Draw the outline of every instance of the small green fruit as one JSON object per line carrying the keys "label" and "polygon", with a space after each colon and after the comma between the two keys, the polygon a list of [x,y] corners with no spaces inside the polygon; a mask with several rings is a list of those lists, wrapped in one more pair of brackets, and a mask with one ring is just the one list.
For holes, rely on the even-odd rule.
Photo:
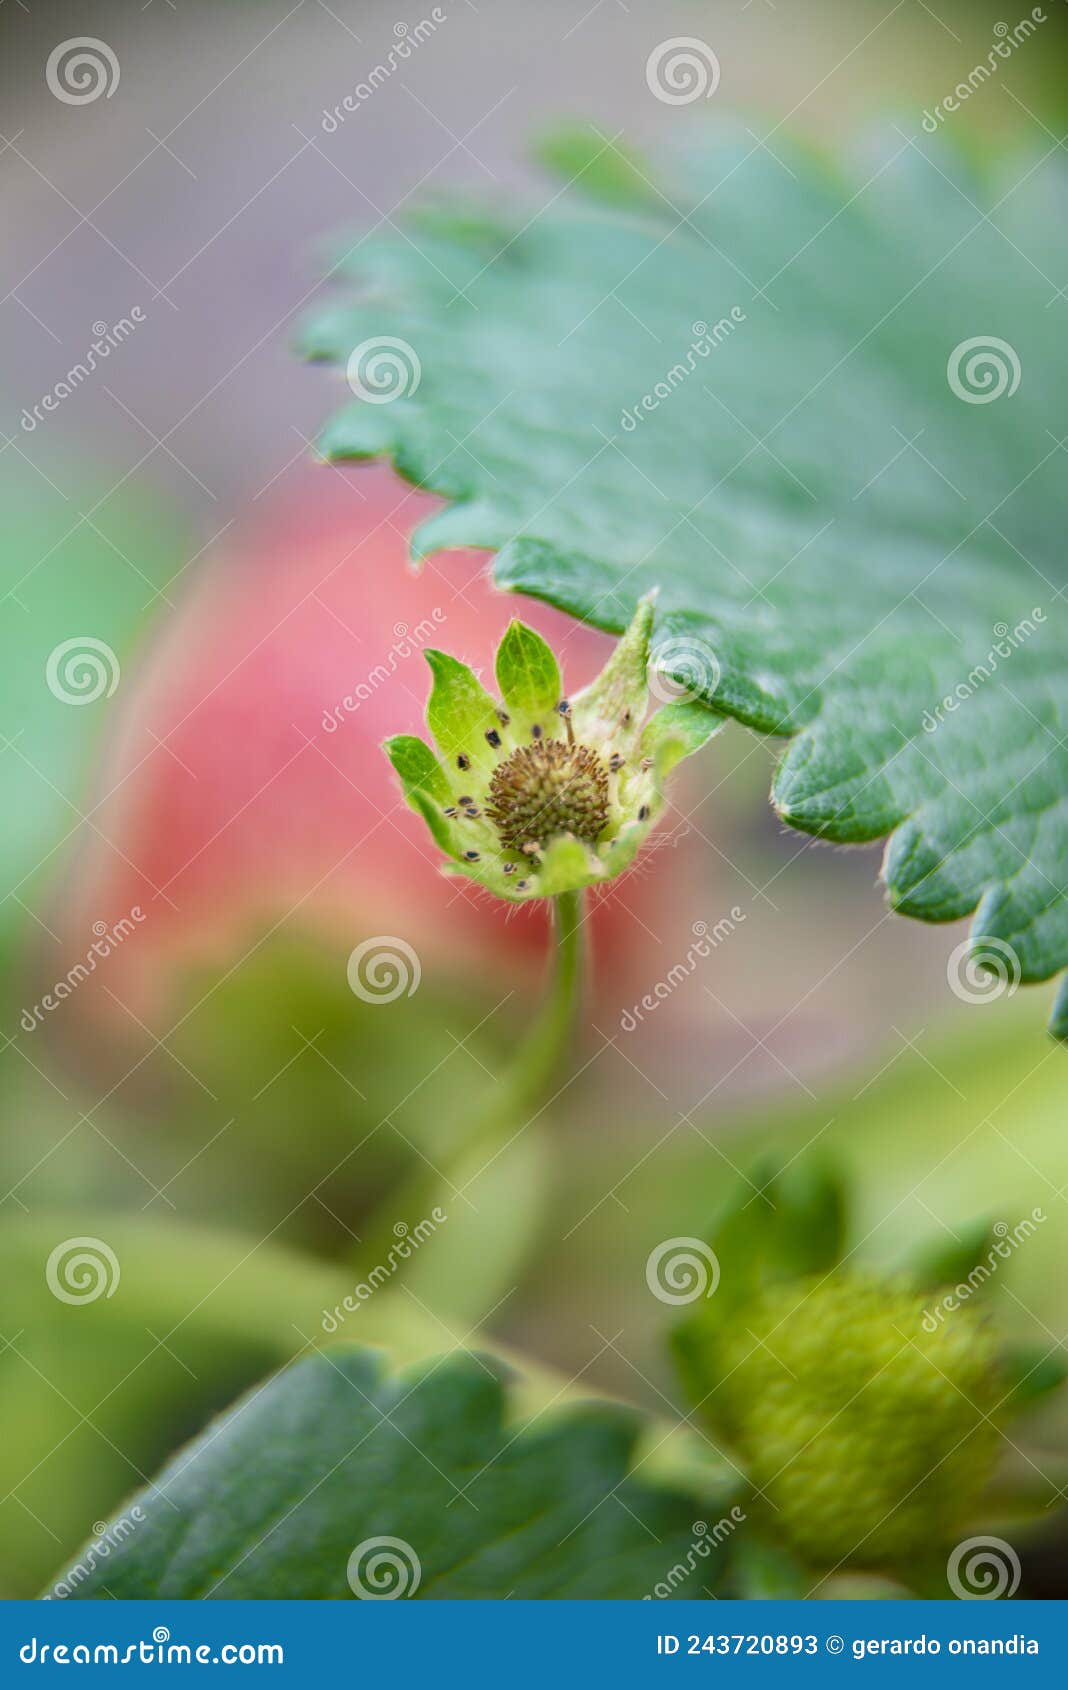
{"label": "small green fruit", "polygon": [[1000,1436],[991,1418],[1002,1394],[995,1339],[981,1315],[963,1307],[933,1332],[924,1329],[925,1300],[904,1282],[840,1273],[821,1279],[796,1280],[767,1291],[734,1317],[720,1338],[721,1385],[713,1399],[745,1461],[750,1477],[767,1502],[772,1522],[810,1562],[832,1568],[846,1561],[877,1568],[935,1555],[965,1524],[993,1468]]}

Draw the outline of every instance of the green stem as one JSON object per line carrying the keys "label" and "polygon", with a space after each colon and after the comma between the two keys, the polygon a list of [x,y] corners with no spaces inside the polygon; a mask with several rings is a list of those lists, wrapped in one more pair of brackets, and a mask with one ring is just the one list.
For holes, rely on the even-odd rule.
{"label": "green stem", "polygon": [[549,990],[532,1026],[516,1051],[512,1063],[487,1104],[485,1115],[465,1148],[478,1141],[484,1133],[492,1137],[502,1127],[516,1126],[518,1118],[539,1106],[568,1051],[582,995],[584,942],[582,893],[573,891],[560,894],[553,900],[554,964]]}
{"label": "green stem", "polygon": [[[584,981],[584,899],[580,891],[560,893],[553,901],[554,958],[548,991],[534,1021],[516,1049],[507,1070],[494,1085],[483,1109],[457,1133],[446,1154],[446,1165],[456,1163],[479,1151],[489,1161],[543,1104],[568,1055],[582,997]],[[418,1170],[400,1182],[370,1221],[356,1256],[357,1264],[373,1267],[395,1241],[391,1224],[398,1218],[423,1217],[447,1192],[433,1171],[421,1164]]]}

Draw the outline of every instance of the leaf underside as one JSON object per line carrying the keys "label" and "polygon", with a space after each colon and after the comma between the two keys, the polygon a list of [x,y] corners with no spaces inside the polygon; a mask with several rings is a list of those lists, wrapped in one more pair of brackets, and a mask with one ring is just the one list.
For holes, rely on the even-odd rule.
{"label": "leaf underside", "polygon": [[348,1598],[373,1588],[374,1540],[391,1539],[407,1568],[405,1593],[422,1598],[640,1598],[662,1584],[661,1594],[689,1598],[709,1596],[722,1584],[726,1558],[718,1539],[702,1547],[707,1526],[695,1501],[628,1474],[641,1417],[612,1403],[592,1402],[546,1414],[521,1428],[507,1423],[507,1396],[496,1362],[458,1353],[411,1371],[389,1374],[378,1353],[342,1346],[300,1361],[242,1400],[165,1469],[101,1538],[106,1554],[91,1544],[59,1583],[59,1594],[83,1598]]}
{"label": "leaf underside", "polygon": [[[774,778],[773,801],[789,824],[841,843],[889,838],[883,873],[893,907],[926,921],[975,914],[972,945],[1016,978],[1040,981],[1068,966],[1068,719],[1061,401],[1067,383],[1068,167],[1056,149],[1002,162],[999,178],[980,180],[952,149],[911,121],[868,140],[835,167],[777,135],[773,157],[746,132],[688,124],[692,145],[657,163],[604,172],[608,140],[562,143],[555,160],[575,175],[541,210],[473,214],[469,204],[414,214],[404,234],[359,240],[338,267],[359,289],[315,311],[302,337],[308,356],[345,363],[354,347],[381,334],[403,338],[417,354],[420,378],[390,404],[351,403],[328,425],[321,446],[334,459],[388,454],[401,474],[449,501],[414,537],[416,553],[459,544],[494,549],[496,580],[618,634],[644,591],[659,586],[654,654],[719,710],[767,733],[792,736]],[[1006,343],[970,373],[965,341]],[[1068,992],[1061,990],[1053,1030],[1068,1034]]]}

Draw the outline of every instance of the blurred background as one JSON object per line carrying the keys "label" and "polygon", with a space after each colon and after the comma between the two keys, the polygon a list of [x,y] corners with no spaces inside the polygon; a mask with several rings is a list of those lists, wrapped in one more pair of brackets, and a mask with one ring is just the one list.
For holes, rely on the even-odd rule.
{"label": "blurred background", "polygon": [[[349,1332],[413,1351],[492,1339],[663,1413],[674,1395],[661,1341],[670,1311],[648,1296],[642,1264],[656,1239],[695,1232],[758,1154],[831,1153],[852,1175],[855,1235],[868,1259],[892,1265],[911,1240],[987,1215],[1012,1223],[1042,1205],[1051,1219],[1006,1270],[1000,1313],[1008,1329],[1056,1347],[1066,1334],[1064,1055],[1044,1035],[1049,989],[974,1004],[950,991],[945,958],[964,933],[889,918],[878,886],[879,848],[837,852],[780,829],[766,800],[776,747],[731,724],[687,773],[673,817],[650,856],[595,912],[590,1017],[574,1080],[509,1152],[468,1177],[449,1164],[449,1124],[487,1094],[528,1017],[547,949],[541,917],[498,909],[440,876],[419,822],[400,803],[377,745],[386,732],[418,731],[430,642],[485,666],[513,607],[489,586],[484,557],[451,553],[412,573],[405,538],[432,503],[379,468],[329,469],[313,460],[314,435],[331,406],[329,379],[292,356],[292,337],[337,233],[393,220],[417,196],[458,184],[540,206],[553,191],[527,162],[529,141],[555,118],[584,117],[651,148],[679,115],[645,96],[649,47],[670,34],[713,40],[723,70],[719,99],[765,137],[781,124],[840,145],[889,113],[913,128],[993,41],[1002,11],[974,0],[679,4],[647,0],[457,0],[395,78],[333,134],[321,120],[430,8],[326,2],[10,4],[0,10],[3,367],[0,730],[6,820],[0,842],[0,1262],[5,1308],[0,1330],[0,1592],[30,1595],[126,1493],[236,1392],[322,1335],[321,1315],[350,1291],[372,1211],[415,1226],[400,1203],[414,1172],[435,1173],[456,1226],[444,1229]],[[1053,3],[1048,24],[958,120],[979,149],[1045,145],[1064,117],[1065,10]],[[355,945],[395,935],[419,956],[419,990],[387,1007],[354,996],[345,969]],[[54,98],[45,76],[52,48],[82,34],[107,42],[120,70],[111,95],[81,105]],[[45,1268],[60,1242],[102,1239],[120,1267],[111,1294],[77,1307],[52,1294]],[[1065,1407],[1054,1402],[1026,1427],[1047,1511],[1065,1483]],[[564,646],[570,687],[590,676],[608,642],[537,606],[522,613]],[[633,1012],[694,942],[734,909],[733,932],[655,1011]],[[63,380],[101,336],[109,349],[83,381]],[[68,642],[83,679],[48,667]],[[361,708],[326,723],[363,681]]]}

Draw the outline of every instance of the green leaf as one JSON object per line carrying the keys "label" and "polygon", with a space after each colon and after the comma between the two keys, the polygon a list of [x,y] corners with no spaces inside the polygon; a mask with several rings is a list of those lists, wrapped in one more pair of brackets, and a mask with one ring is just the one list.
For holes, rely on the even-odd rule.
{"label": "green leaf", "polygon": [[[0,1586],[7,1597],[33,1597],[63,1556],[72,1555],[93,1520],[106,1519],[132,1485],[140,1483],[209,1414],[301,1348],[302,1334],[316,1332],[321,1310],[337,1304],[353,1285],[350,1272],[267,1239],[253,1252],[249,1232],[188,1225],[158,1213],[132,1215],[87,1207],[92,1189],[84,1164],[76,1208],[35,1207],[31,1216],[9,1207],[0,1227],[0,1276],[5,1287],[3,1331],[8,1343],[0,1362],[4,1434],[0,1444]],[[45,1267],[64,1240],[92,1234],[103,1273],[111,1250],[120,1272],[113,1295],[67,1304],[51,1290]],[[400,1332],[411,1305],[400,1296],[389,1322]],[[70,1252],[60,1250],[54,1277],[62,1287]],[[429,1346],[440,1347],[441,1329],[427,1318]]]}
{"label": "green leaf", "polygon": [[660,192],[649,178],[648,168],[637,154],[611,141],[593,125],[578,123],[557,127],[542,137],[535,147],[536,158],[548,169],[590,197],[611,205],[633,206],[644,199],[654,208]]}
{"label": "green leaf", "polygon": [[550,647],[535,631],[515,619],[509,626],[499,646],[496,658],[496,674],[502,698],[508,707],[535,720],[551,715],[562,696],[562,685],[558,663]]}
{"label": "green leaf", "polygon": [[496,1369],[474,1355],[452,1355],[392,1377],[372,1351],[345,1347],[311,1356],[259,1387],[213,1426],[133,1501],[143,1519],[72,1584],[73,1596],[129,1598],[343,1598],[375,1590],[374,1548],[396,1555],[394,1592],[425,1598],[527,1597],[639,1598],[670,1579],[673,1597],[710,1595],[723,1580],[727,1554],[721,1545],[706,1544],[700,1503],[628,1475],[639,1423],[635,1414],[609,1403],[591,1403],[517,1427],[505,1423],[507,1399]]}
{"label": "green leaf", "polygon": [[[831,167],[779,135],[773,157],[741,129],[717,128],[654,168],[614,162],[609,208],[582,206],[583,187],[605,179],[611,155],[571,136],[554,150],[580,181],[496,232],[439,209],[432,228],[370,236],[349,260],[360,293],[320,313],[307,330],[308,351],[343,362],[358,342],[382,333],[407,339],[421,359],[422,383],[395,406],[349,406],[327,428],[323,448],[336,458],[387,452],[404,474],[452,502],[420,531],[416,544],[496,548],[496,580],[620,633],[646,590],[660,587],[652,654],[669,672],[704,675],[700,695],[757,730],[793,737],[775,777],[774,802],[791,825],[846,843],[891,836],[883,873],[893,907],[923,920],[953,920],[977,911],[974,929],[1014,982],[1043,979],[1068,965],[1068,721],[1061,397],[1068,382],[1068,349],[1055,290],[1066,269],[1065,158],[1055,150],[1002,160],[997,180],[981,181],[940,137],[891,129]],[[1068,992],[1055,1013],[1054,1030],[1068,1033]]]}

